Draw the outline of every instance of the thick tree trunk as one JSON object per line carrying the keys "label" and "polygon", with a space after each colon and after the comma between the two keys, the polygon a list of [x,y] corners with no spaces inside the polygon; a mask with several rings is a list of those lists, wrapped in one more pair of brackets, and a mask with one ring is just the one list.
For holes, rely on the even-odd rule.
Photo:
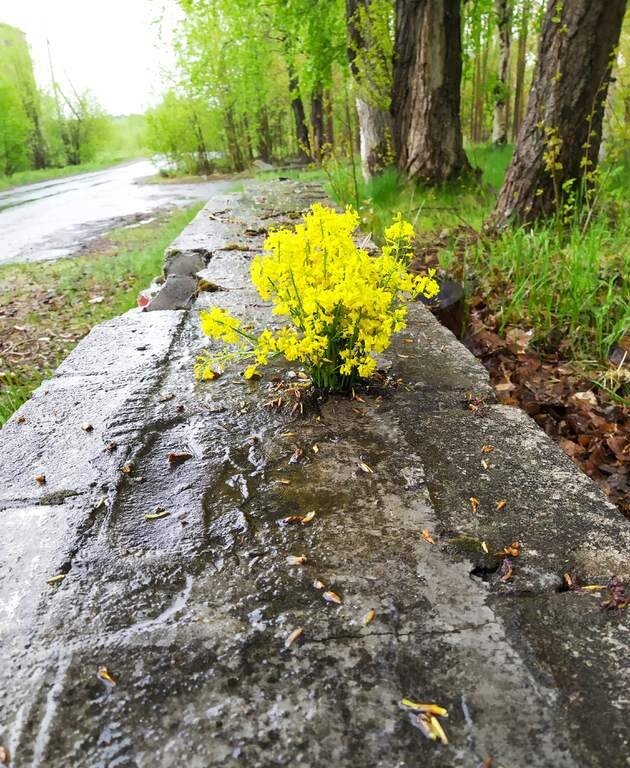
{"label": "thick tree trunk", "polygon": [[313,156],[315,160],[320,161],[325,140],[324,106],[323,89],[321,86],[316,86],[311,97],[311,121],[313,142],[312,140]]}
{"label": "thick tree trunk", "polygon": [[366,79],[369,80],[370,72],[360,72],[356,59],[356,51],[363,49],[369,44],[360,25],[360,8],[368,10],[372,0],[346,0],[346,14],[350,44],[348,48],[348,56],[352,72],[362,94],[355,99],[358,118],[360,150],[363,174],[366,180],[381,172],[391,160],[392,152],[391,117],[389,111],[380,106],[368,102],[366,96],[362,91],[371,89],[362,89]]}
{"label": "thick tree trunk", "polygon": [[530,19],[531,0],[523,0],[519,28],[514,98],[512,132],[512,139],[516,142],[522,121],[524,84],[528,31]]}
{"label": "thick tree trunk", "polygon": [[497,84],[495,91],[493,122],[492,141],[495,146],[499,146],[507,144],[509,105],[509,73],[511,32],[510,28],[511,12],[509,0],[495,0],[495,7],[497,18],[499,45],[499,62]]}
{"label": "thick tree trunk", "polygon": [[398,0],[396,18],[396,54],[392,102],[394,144],[399,169],[409,177],[433,184],[437,184],[459,177],[470,169],[463,147],[460,118],[461,44],[460,13],[460,0]]}
{"label": "thick tree trunk", "polygon": [[391,157],[391,120],[389,114],[380,108],[371,106],[360,98],[356,97],[356,110],[358,115],[360,152],[364,177],[368,180],[386,167]]}
{"label": "thick tree trunk", "polygon": [[512,219],[526,222],[557,211],[562,204],[563,185],[572,180],[577,184],[596,166],[601,138],[602,120],[610,75],[613,51],[618,42],[626,4],[625,0],[550,0],[543,23],[535,75],[526,113],[513,159],[495,207],[494,218],[496,224],[502,226]]}
{"label": "thick tree trunk", "polygon": [[310,159],[311,155],[308,127],[306,121],[304,106],[300,95],[298,78],[293,74],[290,73],[289,86],[291,97],[291,103],[295,122],[296,138],[298,146],[298,153],[301,159],[306,161]]}

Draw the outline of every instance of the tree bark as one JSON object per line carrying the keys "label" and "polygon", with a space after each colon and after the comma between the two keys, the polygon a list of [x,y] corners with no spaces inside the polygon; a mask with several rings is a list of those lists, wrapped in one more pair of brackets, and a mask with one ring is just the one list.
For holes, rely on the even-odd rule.
{"label": "tree bark", "polygon": [[392,99],[393,133],[398,167],[407,176],[433,185],[456,178],[469,171],[470,167],[463,148],[460,118],[461,40],[460,0],[397,0],[396,13],[396,53]]}
{"label": "tree bark", "polygon": [[516,142],[522,121],[524,84],[528,31],[530,18],[531,0],[523,0],[519,28],[514,99],[512,129],[512,139]]}
{"label": "tree bark", "polygon": [[578,186],[596,166],[601,138],[602,121],[612,63],[612,54],[618,42],[626,4],[625,0],[550,0],[544,17],[534,80],[526,113],[515,152],[494,211],[494,223],[502,227],[512,219],[528,222],[559,210],[562,203],[563,185],[573,180]]}
{"label": "tree bark", "polygon": [[493,121],[492,143],[496,146],[501,146],[507,144],[509,105],[509,75],[511,32],[511,10],[509,0],[495,0],[495,7],[497,18],[499,45],[499,58],[498,79],[495,94]]}
{"label": "tree bark", "polygon": [[311,97],[311,119],[313,142],[312,140],[313,156],[315,160],[320,161],[325,140],[324,105],[323,90],[321,85],[315,87]]}
{"label": "tree bark", "polygon": [[271,162],[273,155],[273,142],[269,119],[268,111],[266,106],[262,106],[259,110],[258,115],[258,154],[263,161],[268,163]]}
{"label": "tree bark", "polygon": [[325,129],[324,142],[330,152],[334,146],[334,126],[333,103],[331,91],[329,87],[325,92],[324,97],[325,125]]}
{"label": "tree bark", "polygon": [[[367,180],[381,172],[387,165],[392,153],[391,120],[389,112],[382,107],[369,102],[365,94],[361,93],[356,99],[356,105],[359,128],[359,141],[363,175]],[[368,10],[372,0],[346,0],[346,14],[349,39],[348,54],[351,70],[360,90],[365,79],[369,78],[370,73],[360,71],[356,59],[356,51],[363,49],[369,44],[361,27],[359,15],[361,8]]]}
{"label": "tree bark", "polygon": [[305,161],[309,160],[311,156],[311,151],[308,128],[306,121],[304,106],[300,95],[299,86],[299,82],[295,74],[290,73],[289,86],[291,97],[291,103],[295,122],[296,138],[298,146],[298,154],[300,158]]}

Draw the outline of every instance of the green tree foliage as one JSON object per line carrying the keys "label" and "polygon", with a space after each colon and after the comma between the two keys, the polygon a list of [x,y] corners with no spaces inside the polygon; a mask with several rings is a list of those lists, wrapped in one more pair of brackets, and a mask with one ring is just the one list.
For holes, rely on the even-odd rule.
{"label": "green tree foliage", "polygon": [[202,99],[193,99],[170,90],[158,106],[147,113],[146,124],[146,138],[147,148],[154,154],[164,158],[172,169],[184,173],[207,173],[213,170],[216,152],[220,139],[218,133],[214,110]]}
{"label": "green tree foliage", "polygon": [[5,80],[0,79],[0,175],[11,175],[18,171],[28,168],[29,160],[28,142],[31,131],[31,124],[26,113],[23,108],[19,94],[14,86]]}

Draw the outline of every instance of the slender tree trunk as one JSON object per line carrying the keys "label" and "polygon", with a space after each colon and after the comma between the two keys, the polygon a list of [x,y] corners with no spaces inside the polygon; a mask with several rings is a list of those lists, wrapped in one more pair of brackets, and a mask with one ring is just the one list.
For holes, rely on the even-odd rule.
{"label": "slender tree trunk", "polygon": [[329,152],[334,146],[334,131],[333,108],[333,102],[330,88],[325,90],[324,99],[325,125],[324,142]]}
{"label": "slender tree trunk", "polygon": [[495,146],[499,146],[507,144],[508,130],[509,100],[509,75],[511,32],[511,10],[509,0],[495,0],[495,7],[497,18],[499,45],[499,61],[497,85],[495,89],[492,141]]}
{"label": "slender tree trunk", "polygon": [[526,222],[557,211],[562,203],[563,185],[572,180],[578,185],[596,166],[601,138],[602,120],[613,58],[613,51],[618,42],[626,4],[625,0],[550,0],[544,18],[533,85],[515,153],[495,208],[494,219],[497,225],[502,226],[512,219]]}
{"label": "slender tree trunk", "polygon": [[300,95],[299,86],[299,82],[296,75],[290,72],[289,86],[291,97],[291,102],[295,123],[296,138],[298,146],[298,154],[302,160],[306,161],[310,159],[311,155],[311,151],[308,128],[306,121],[304,106]]}
{"label": "slender tree trunk", "polygon": [[231,109],[227,109],[224,114],[225,132],[228,144],[228,149],[234,170],[239,172],[245,169],[246,165],[242,153],[240,143],[238,139],[236,128],[232,111]]}
{"label": "slender tree trunk", "polygon": [[398,0],[396,8],[396,50],[392,104],[394,142],[399,169],[409,177],[433,184],[438,184],[458,177],[471,169],[463,148],[460,118],[461,49],[460,0]]}
{"label": "slender tree trunk", "polygon": [[512,139],[516,142],[522,121],[524,84],[528,31],[530,19],[531,0],[523,0],[522,9],[520,18],[518,42],[513,112],[512,131]]}
{"label": "slender tree trunk", "polygon": [[478,127],[477,141],[480,142],[484,141],[486,137],[486,126],[485,113],[488,71],[488,64],[490,41],[490,37],[486,19],[485,31],[484,29],[482,53],[480,61],[480,85],[478,93],[477,109],[478,113],[477,123]]}
{"label": "slender tree trunk", "polygon": [[258,152],[261,159],[265,162],[270,162],[273,155],[273,143],[267,107],[264,106],[260,108],[258,115]]}
{"label": "slender tree trunk", "polygon": [[317,85],[314,90],[311,97],[311,119],[313,142],[312,140],[313,156],[319,163],[321,156],[324,143],[325,128],[324,119],[324,106],[323,89],[321,85]]}
{"label": "slender tree trunk", "polygon": [[352,72],[361,94],[356,97],[356,106],[359,130],[359,142],[363,174],[366,180],[379,173],[385,168],[392,154],[391,119],[389,112],[381,106],[371,103],[364,91],[370,92],[371,88],[361,88],[369,81],[371,73],[360,71],[356,58],[356,52],[367,47],[369,43],[362,28],[360,17],[361,8],[368,12],[372,0],[346,0],[346,14],[349,38],[348,56]]}

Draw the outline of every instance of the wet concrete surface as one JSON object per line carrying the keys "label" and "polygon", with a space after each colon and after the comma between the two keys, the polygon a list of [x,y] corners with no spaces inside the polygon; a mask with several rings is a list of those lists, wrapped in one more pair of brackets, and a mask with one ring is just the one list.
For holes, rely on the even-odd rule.
{"label": "wet concrete surface", "polygon": [[[249,264],[268,226],[294,220],[294,212],[322,194],[315,186],[255,186],[246,196],[215,199],[194,223],[191,246],[202,252],[205,226],[209,244],[203,278],[225,290],[201,293],[190,311],[133,312],[96,328],[0,433],[0,524],[0,743],[9,749],[14,766],[293,766],[477,768],[492,756],[494,768],[616,768],[627,765],[627,612],[603,612],[598,595],[559,591],[563,571],[572,570],[589,583],[604,583],[614,574],[628,577],[628,524],[528,417],[495,404],[484,368],[420,306],[413,305],[408,329],[383,360],[396,385],[361,393],[362,402],[339,396],[305,401],[304,414],[263,406],[278,394],[272,375],[293,382],[288,365],[279,365],[258,382],[245,382],[236,366],[214,382],[194,383],[191,368],[195,352],[207,345],[198,328],[198,309],[216,303],[259,327],[274,320],[249,283]],[[448,707],[448,746],[428,741],[398,704],[403,696]],[[493,552],[515,540],[523,543],[510,583],[501,583],[495,564],[480,569],[480,541]],[[311,525],[280,525],[283,517],[317,512]],[[171,467],[167,458],[170,451],[187,451],[191,459]],[[342,596],[341,606],[324,601],[325,589]],[[97,677],[104,665],[116,682],[115,687]],[[285,640],[300,626],[304,633],[287,649]],[[304,566],[291,565],[287,557],[305,554]],[[170,514],[147,521],[158,507]],[[174,250],[186,255],[185,237]],[[481,502],[473,514],[469,497]],[[421,538],[429,530],[435,545]]]}
{"label": "wet concrete surface", "polygon": [[116,227],[149,219],[158,210],[173,206],[179,207],[206,200],[213,195],[225,192],[231,186],[229,181],[212,181],[197,183],[147,183],[147,179],[157,173],[155,166],[147,159],[127,163],[100,171],[36,183],[0,193],[0,263],[43,261],[69,256],[79,251],[90,240]]}

